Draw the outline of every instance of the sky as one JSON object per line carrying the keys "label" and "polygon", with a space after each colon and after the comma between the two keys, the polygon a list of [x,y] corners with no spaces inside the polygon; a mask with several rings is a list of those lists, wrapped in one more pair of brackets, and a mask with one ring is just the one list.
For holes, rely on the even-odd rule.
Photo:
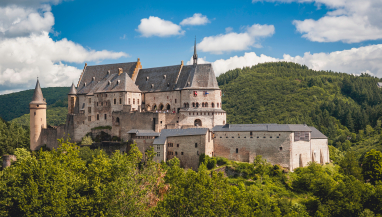
{"label": "sky", "polygon": [[255,65],[259,63],[282,61],[294,62],[305,65],[314,70],[329,70],[357,75],[366,73],[382,78],[382,0],[284,0],[184,1],[144,1],[112,0],[108,1],[88,0],[0,0],[0,94],[4,94],[34,88],[38,76],[42,87],[70,86],[72,82],[77,83],[85,64],[94,65],[127,62],[135,62],[139,57],[144,68],[149,68],[180,64],[182,60],[187,64],[191,64],[194,42],[196,37],[198,57],[198,63],[212,63],[216,76],[232,69]]}

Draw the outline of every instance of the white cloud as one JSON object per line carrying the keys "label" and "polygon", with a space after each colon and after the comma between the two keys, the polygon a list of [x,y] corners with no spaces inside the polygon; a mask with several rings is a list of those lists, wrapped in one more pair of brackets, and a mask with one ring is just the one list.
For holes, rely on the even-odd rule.
{"label": "white cloud", "polygon": [[206,18],[208,17],[199,13],[195,13],[192,17],[187,18],[182,21],[181,21],[180,25],[204,25],[211,22],[208,20],[210,19]]}
{"label": "white cloud", "polygon": [[233,28],[232,27],[228,27],[226,28],[225,29],[226,33],[232,32],[233,30]]}
{"label": "white cloud", "polygon": [[[299,32],[303,34],[303,37],[307,38],[308,40],[320,42],[332,42],[341,41],[347,43],[352,43],[370,40],[382,39],[382,0],[298,0],[265,0],[271,2],[282,2],[289,3],[293,2],[306,3],[315,2],[318,6],[322,4],[326,5],[330,10],[327,14],[318,20],[308,19],[300,21],[296,20],[293,23]],[[253,2],[258,2],[258,0],[253,0]]]}
{"label": "white cloud", "polygon": [[[54,17],[50,10],[50,5],[38,5],[42,3],[58,4],[61,0],[32,0],[28,1],[20,0],[18,1],[12,1],[12,5],[4,3],[4,1],[0,3],[0,94],[3,94],[33,88],[35,84],[37,75],[39,77],[43,87],[52,86],[69,86],[72,81],[78,80],[81,70],[75,67],[67,65],[66,63],[82,63],[86,61],[100,61],[106,59],[115,59],[129,56],[123,52],[114,52],[105,50],[99,51],[88,49],[65,38],[56,42],[50,37],[48,32],[52,32],[52,28],[54,24]],[[20,5],[15,5],[15,3],[20,3]]]}
{"label": "white cloud", "polygon": [[143,37],[149,37],[153,36],[166,37],[176,35],[183,35],[185,31],[182,30],[180,26],[169,21],[164,20],[158,17],[151,16],[147,19],[148,18],[141,19],[141,22],[136,30],[137,31],[141,33]]}
{"label": "white cloud", "polygon": [[258,47],[261,45],[258,43],[256,44],[258,38],[270,36],[274,34],[275,30],[274,25],[265,25],[255,24],[246,28],[245,32],[241,33],[229,32],[231,33],[216,35],[218,36],[213,36],[205,37],[197,46],[198,49],[204,52],[208,52],[216,54],[221,54],[224,52],[237,51],[246,50],[251,47]]}
{"label": "white cloud", "polygon": [[14,89],[19,89],[20,85],[24,88],[32,88],[38,75],[44,87],[51,86],[68,86],[73,81],[78,80],[81,70],[75,67],[67,65],[61,62],[82,63],[86,61],[99,61],[105,59],[115,59],[128,56],[124,52],[97,51],[86,49],[80,45],[66,39],[58,41],[53,41],[49,36],[47,32],[43,32],[43,34],[37,35],[33,34],[28,37],[24,37],[10,38],[0,41],[0,86]]}
{"label": "white cloud", "polygon": [[36,11],[35,9],[18,7],[16,6],[9,6],[0,8],[0,37],[10,37],[25,36],[31,33],[40,33],[43,31],[50,31],[50,30],[54,24],[54,19],[53,15],[50,11],[46,11],[41,14]]}
{"label": "white cloud", "polygon": [[[285,53],[282,59],[270,57],[262,54],[258,56],[255,52],[244,53],[244,56],[235,56],[228,59],[220,59],[213,62],[212,63],[215,72],[217,76],[231,69],[240,68],[247,66],[251,66],[266,62],[273,62],[282,61],[293,62],[308,66],[310,69],[317,70],[330,70],[338,72],[343,72],[351,74],[357,74],[366,73],[374,75],[378,77],[382,77],[382,44],[377,44],[358,48],[354,48],[349,50],[337,51],[329,53],[316,53],[312,54],[308,52],[301,56],[297,56],[293,57]],[[198,63],[207,63],[204,57],[202,60],[198,59]],[[192,64],[192,61],[188,61],[187,64]]]}

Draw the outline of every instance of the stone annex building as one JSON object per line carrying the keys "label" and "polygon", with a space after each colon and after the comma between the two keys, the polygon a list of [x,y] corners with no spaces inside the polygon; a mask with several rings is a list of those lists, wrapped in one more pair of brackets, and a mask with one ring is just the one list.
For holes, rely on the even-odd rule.
{"label": "stone annex building", "polygon": [[[45,145],[49,148],[56,148],[58,144],[57,139],[69,134],[73,142],[80,142],[84,136],[90,132],[94,135],[102,131],[112,136],[118,137],[130,144],[135,141],[142,153],[152,146],[157,153],[155,160],[159,162],[168,160],[174,157],[179,157],[182,167],[198,169],[199,154],[205,154],[209,156],[221,156],[235,161],[252,162],[257,155],[261,155],[272,164],[278,164],[291,170],[305,165],[312,160],[322,164],[329,162],[328,138],[315,128],[304,125],[290,124],[226,124],[226,113],[222,108],[221,98],[222,94],[217,82],[213,68],[211,64],[197,64],[196,48],[194,48],[193,65],[184,65],[182,60],[180,65],[143,69],[139,58],[136,62],[90,66],[85,65],[76,89],[73,83],[68,96],[68,111],[66,124],[55,127],[48,127],[46,123],[46,104],[38,80],[30,107],[30,150],[36,150]],[[118,149],[123,152],[128,151],[129,147],[125,145]],[[94,129],[111,126],[100,130]]]}

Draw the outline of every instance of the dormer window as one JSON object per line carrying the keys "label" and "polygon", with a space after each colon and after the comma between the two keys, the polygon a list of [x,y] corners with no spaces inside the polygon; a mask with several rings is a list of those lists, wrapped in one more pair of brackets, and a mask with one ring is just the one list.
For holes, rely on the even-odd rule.
{"label": "dormer window", "polygon": [[154,84],[151,84],[151,88],[154,88]]}
{"label": "dormer window", "polygon": [[95,77],[92,77],[92,81],[95,81]]}
{"label": "dormer window", "polygon": [[167,83],[167,87],[170,87],[170,83]]}
{"label": "dormer window", "polygon": [[110,75],[110,70],[108,70],[107,73],[107,75]]}
{"label": "dormer window", "polygon": [[84,86],[86,86],[86,82],[84,82]]}
{"label": "dormer window", "polygon": [[187,86],[190,86],[190,82],[187,82]]}
{"label": "dormer window", "polygon": [[165,76],[164,74],[163,79],[166,79],[166,75]]}
{"label": "dormer window", "polygon": [[118,79],[117,84],[120,84],[120,80],[119,81]]}
{"label": "dormer window", "polygon": [[111,85],[111,81],[108,81],[108,85]]}
{"label": "dormer window", "polygon": [[149,79],[149,77],[146,77],[146,81],[150,80]]}

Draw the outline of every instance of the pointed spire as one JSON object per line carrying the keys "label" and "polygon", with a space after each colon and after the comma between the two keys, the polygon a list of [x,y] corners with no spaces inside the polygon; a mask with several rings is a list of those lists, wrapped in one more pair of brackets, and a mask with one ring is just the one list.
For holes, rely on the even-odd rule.
{"label": "pointed spire", "polygon": [[195,37],[194,48],[193,63],[195,65],[197,65],[197,59],[198,57],[196,49],[196,35]]}
{"label": "pointed spire", "polygon": [[31,104],[46,104],[46,102],[44,100],[42,92],[38,78],[37,79],[36,86],[34,92],[32,100],[30,103]]}
{"label": "pointed spire", "polygon": [[67,94],[70,95],[76,95],[77,93],[76,89],[74,85],[74,84],[73,82],[69,93]]}

